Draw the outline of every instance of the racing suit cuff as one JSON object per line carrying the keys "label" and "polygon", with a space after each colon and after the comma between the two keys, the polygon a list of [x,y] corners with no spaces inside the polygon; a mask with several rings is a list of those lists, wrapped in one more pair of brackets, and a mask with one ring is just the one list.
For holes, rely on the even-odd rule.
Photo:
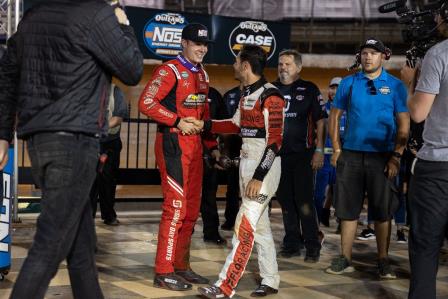
{"label": "racing suit cuff", "polygon": [[253,178],[254,179],[261,181],[263,181],[264,177],[266,176],[275,160],[276,154],[278,152],[277,147],[274,143],[273,145],[268,146],[265,150],[261,160],[259,164],[254,173]]}
{"label": "racing suit cuff", "polygon": [[204,120],[204,123],[203,130],[207,132],[211,131],[212,127],[212,120]]}
{"label": "racing suit cuff", "polygon": [[179,117],[177,117],[173,125],[173,127],[177,127],[179,123],[181,120],[181,118]]}
{"label": "racing suit cuff", "polygon": [[263,181],[268,171],[264,171],[257,169],[254,174],[252,178],[253,179],[260,180],[258,181]]}

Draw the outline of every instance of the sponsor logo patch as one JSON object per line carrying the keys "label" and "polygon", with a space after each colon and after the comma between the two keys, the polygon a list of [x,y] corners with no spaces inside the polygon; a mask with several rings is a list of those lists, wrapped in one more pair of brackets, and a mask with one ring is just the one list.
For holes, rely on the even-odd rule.
{"label": "sponsor logo patch", "polygon": [[204,105],[204,104],[207,100],[207,99],[206,95],[202,94],[191,94],[184,100],[183,105],[188,108],[194,107],[195,108],[200,105]]}
{"label": "sponsor logo patch", "polygon": [[181,72],[181,77],[185,79],[187,79],[189,76],[188,72],[184,71]]}
{"label": "sponsor logo patch", "polygon": [[389,87],[388,86],[384,86],[379,89],[379,90],[381,94],[386,95],[391,93],[391,91]]}
{"label": "sponsor logo patch", "polygon": [[168,74],[168,72],[166,70],[162,69],[159,71],[159,74],[162,76],[167,76]]}

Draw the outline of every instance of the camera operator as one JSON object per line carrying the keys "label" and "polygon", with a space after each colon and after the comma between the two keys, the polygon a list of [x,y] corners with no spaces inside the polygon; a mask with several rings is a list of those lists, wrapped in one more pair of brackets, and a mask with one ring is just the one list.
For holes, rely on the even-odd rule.
{"label": "camera operator", "polygon": [[[409,298],[436,298],[436,281],[439,253],[446,233],[448,218],[448,125],[448,72],[446,68],[448,61],[448,41],[445,40],[432,47],[426,54],[422,63],[421,72],[415,87],[416,70],[405,66],[402,70],[402,78],[409,88],[409,96],[408,105],[411,117],[417,123],[425,121],[423,136],[424,144],[417,154],[413,169],[414,176],[411,180],[409,193],[410,217],[410,228],[409,253],[411,268],[411,277]],[[448,11],[448,1],[442,1],[439,13],[436,17],[438,31],[446,38],[448,34],[448,29],[446,22]]]}

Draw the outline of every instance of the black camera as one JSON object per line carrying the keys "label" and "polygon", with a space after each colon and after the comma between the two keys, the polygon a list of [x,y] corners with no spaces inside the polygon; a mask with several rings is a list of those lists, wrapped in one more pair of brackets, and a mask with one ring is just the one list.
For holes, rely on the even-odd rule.
{"label": "black camera", "polygon": [[380,13],[387,13],[395,11],[398,16],[398,22],[406,26],[402,31],[403,42],[411,44],[411,48],[406,52],[407,64],[411,67],[415,67],[418,60],[422,59],[428,50],[437,43],[443,39],[438,33],[436,22],[434,20],[435,15],[441,13],[440,9],[446,1],[442,1],[427,5],[421,10],[413,10],[406,6],[406,0],[399,0],[382,5],[378,9]]}

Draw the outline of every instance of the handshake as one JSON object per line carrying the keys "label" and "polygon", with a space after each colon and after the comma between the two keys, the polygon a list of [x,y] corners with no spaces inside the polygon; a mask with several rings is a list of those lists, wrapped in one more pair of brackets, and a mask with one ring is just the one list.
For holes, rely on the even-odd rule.
{"label": "handshake", "polygon": [[204,126],[204,122],[203,120],[199,120],[193,117],[186,117],[181,119],[177,126],[182,132],[183,135],[191,135],[198,134],[202,131]]}

